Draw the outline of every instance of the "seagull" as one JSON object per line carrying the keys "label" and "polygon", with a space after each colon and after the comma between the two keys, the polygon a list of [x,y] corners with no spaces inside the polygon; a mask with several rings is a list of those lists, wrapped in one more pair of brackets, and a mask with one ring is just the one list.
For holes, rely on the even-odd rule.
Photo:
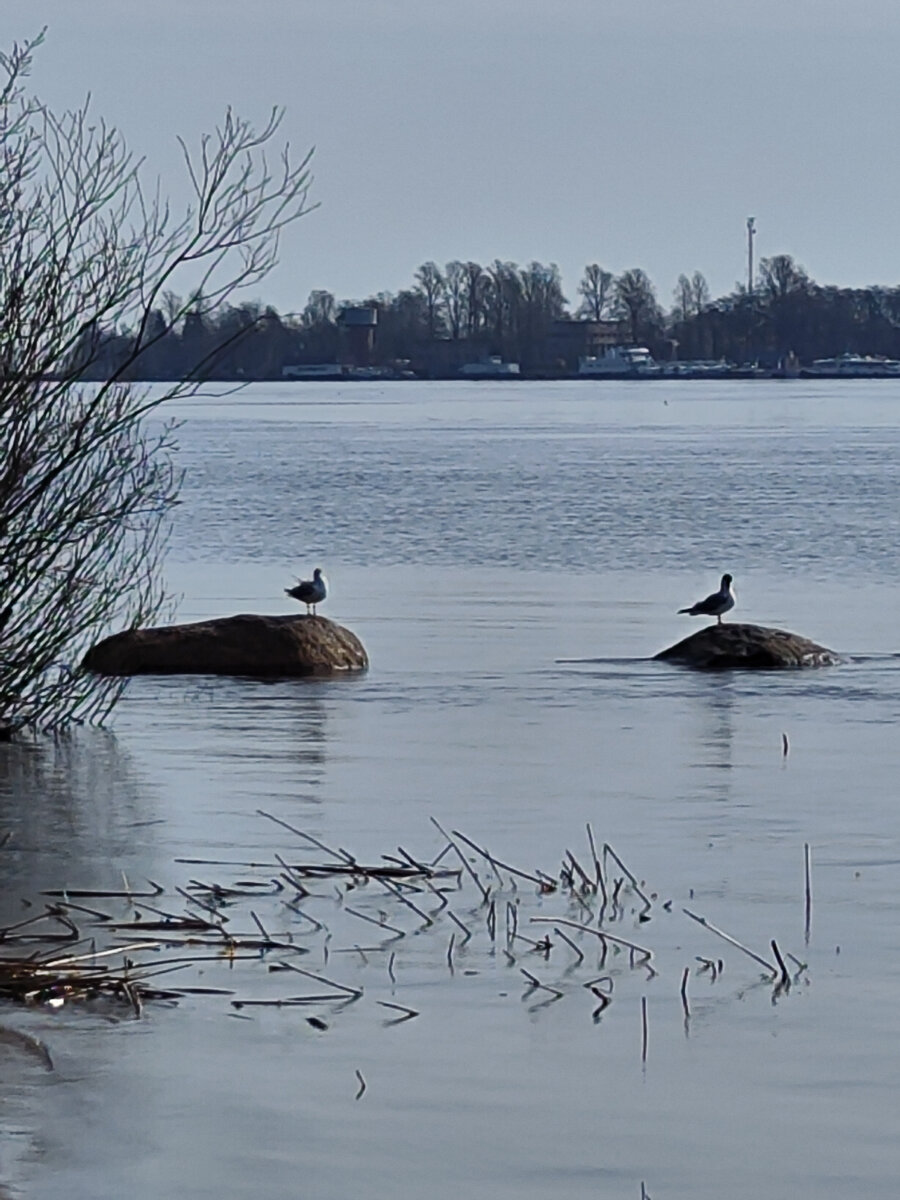
{"label": "seagull", "polygon": [[300,580],[295,587],[285,589],[286,594],[297,600],[306,604],[308,616],[311,610],[314,616],[317,604],[325,600],[327,595],[327,583],[321,569],[317,567],[314,571],[312,580]]}
{"label": "seagull", "polygon": [[728,574],[723,574],[719,591],[712,594],[690,607],[679,610],[677,612],[695,616],[716,616],[718,625],[722,623],[722,615],[732,609],[735,604],[735,595],[732,589],[732,576]]}

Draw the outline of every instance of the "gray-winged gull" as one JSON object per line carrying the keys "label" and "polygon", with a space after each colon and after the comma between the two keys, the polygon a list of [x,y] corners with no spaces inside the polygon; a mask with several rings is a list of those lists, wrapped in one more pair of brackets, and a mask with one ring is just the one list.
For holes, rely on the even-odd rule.
{"label": "gray-winged gull", "polygon": [[721,624],[722,615],[732,609],[735,604],[735,595],[732,589],[732,576],[728,574],[723,574],[719,591],[713,593],[690,607],[679,610],[677,612],[695,616],[717,616],[717,623]]}
{"label": "gray-winged gull", "polygon": [[311,611],[315,614],[317,604],[323,602],[327,595],[327,582],[321,569],[317,567],[314,571],[312,580],[300,580],[295,587],[285,589],[286,594],[307,605],[307,614]]}

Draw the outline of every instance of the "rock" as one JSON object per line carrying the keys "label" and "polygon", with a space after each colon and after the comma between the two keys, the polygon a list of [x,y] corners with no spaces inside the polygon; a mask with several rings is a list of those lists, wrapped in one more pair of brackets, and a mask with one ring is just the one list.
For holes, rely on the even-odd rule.
{"label": "rock", "polygon": [[369,666],[366,651],[355,634],[323,617],[308,615],[275,616],[242,614],[189,624],[126,631],[106,638],[87,652],[83,664],[86,669],[97,674],[124,676],[143,674],[209,674],[260,677],[294,677],[364,671]]}
{"label": "rock", "polygon": [[836,653],[794,633],[751,624],[723,623],[708,626],[654,656],[654,660],[673,662],[701,669],[773,669],[834,665],[842,661]]}

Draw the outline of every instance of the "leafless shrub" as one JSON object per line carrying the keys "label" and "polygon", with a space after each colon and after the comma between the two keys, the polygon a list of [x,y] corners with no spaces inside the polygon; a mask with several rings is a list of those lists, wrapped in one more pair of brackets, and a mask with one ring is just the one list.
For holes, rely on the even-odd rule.
{"label": "leafless shrub", "polygon": [[[117,698],[121,684],[88,676],[79,666],[85,650],[104,631],[137,626],[159,616],[165,602],[158,569],[181,479],[173,461],[174,425],[147,419],[160,404],[195,391],[207,363],[187,360],[178,381],[150,390],[145,384],[149,351],[190,315],[207,312],[263,278],[277,262],[280,230],[308,211],[309,154],[294,164],[288,146],[271,156],[283,113],[276,109],[260,131],[229,110],[213,134],[203,136],[196,151],[180,142],[193,198],[184,213],[175,217],[159,191],[142,183],[143,163],[132,155],[119,132],[91,113],[89,101],[74,112],[54,113],[27,88],[30,61],[44,35],[0,55],[0,728],[62,729],[73,722],[103,719]],[[182,302],[171,289],[186,279],[190,289]],[[108,362],[109,333],[117,334],[117,354]]]}

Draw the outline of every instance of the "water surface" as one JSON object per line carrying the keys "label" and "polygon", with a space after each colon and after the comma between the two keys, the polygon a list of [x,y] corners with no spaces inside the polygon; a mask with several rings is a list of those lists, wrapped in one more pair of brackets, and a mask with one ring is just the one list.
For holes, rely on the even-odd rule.
{"label": "water surface", "polygon": [[[555,873],[567,848],[587,864],[586,821],[657,898],[646,924],[631,892],[611,931],[655,950],[656,977],[582,939],[584,963],[557,939],[548,961],[519,941],[506,956],[502,913],[580,920],[582,907],[503,879],[500,936],[492,942],[471,880],[450,903],[474,936],[447,956],[455,925],[442,913],[430,927],[371,885],[346,899],[323,885],[308,910],[332,932],[330,942],[272,897],[257,915],[309,946],[308,966],[365,991],[359,1003],[313,1009],[233,1009],[227,997],[195,996],[131,1019],[104,1011],[4,1009],[0,1026],[38,1035],[52,1052],[53,1072],[1,1036],[0,1180],[14,1196],[209,1196],[536,1197],[554,1190],[587,1195],[677,1198],[894,1196],[898,1169],[890,1046],[899,1034],[897,893],[900,858],[895,801],[900,675],[894,616],[900,573],[898,487],[900,385],[873,383],[256,386],[237,396],[200,399],[179,409],[185,487],[167,571],[184,620],[235,611],[292,611],[281,588],[321,564],[332,586],[324,612],[360,634],[373,661],[366,678],[308,683],[186,679],[135,680],[109,733],[86,733],[52,747],[0,747],[0,829],[13,832],[1,855],[4,921],[17,920],[45,887],[109,887],[150,877],[171,890],[204,872],[226,881],[255,871],[177,863],[181,857],[255,861],[307,851],[260,808],[368,861],[404,849],[429,858],[444,845],[428,817],[466,833],[515,866]],[[697,625],[674,611],[709,592],[725,569],[735,574],[739,617],[795,629],[848,655],[844,667],[798,674],[700,676],[647,658]],[[788,992],[776,992],[753,961],[688,920],[687,906],[767,956],[771,938],[808,965]],[[262,998],[296,992],[264,963],[209,963],[195,981]],[[345,911],[348,904],[373,917],[386,911],[408,934],[376,951],[381,934]],[[814,900],[809,944],[804,940],[803,843],[812,846]],[[614,1000],[595,1023],[590,979],[610,974]],[[548,1004],[528,986],[521,967],[564,994]],[[378,1001],[408,1005],[421,1015],[396,1025]],[[691,967],[687,1025],[679,992],[684,967]],[[642,1063],[641,998],[649,1014],[648,1054]],[[724,961],[715,981],[697,956]],[[253,927],[245,904],[234,924]]]}

